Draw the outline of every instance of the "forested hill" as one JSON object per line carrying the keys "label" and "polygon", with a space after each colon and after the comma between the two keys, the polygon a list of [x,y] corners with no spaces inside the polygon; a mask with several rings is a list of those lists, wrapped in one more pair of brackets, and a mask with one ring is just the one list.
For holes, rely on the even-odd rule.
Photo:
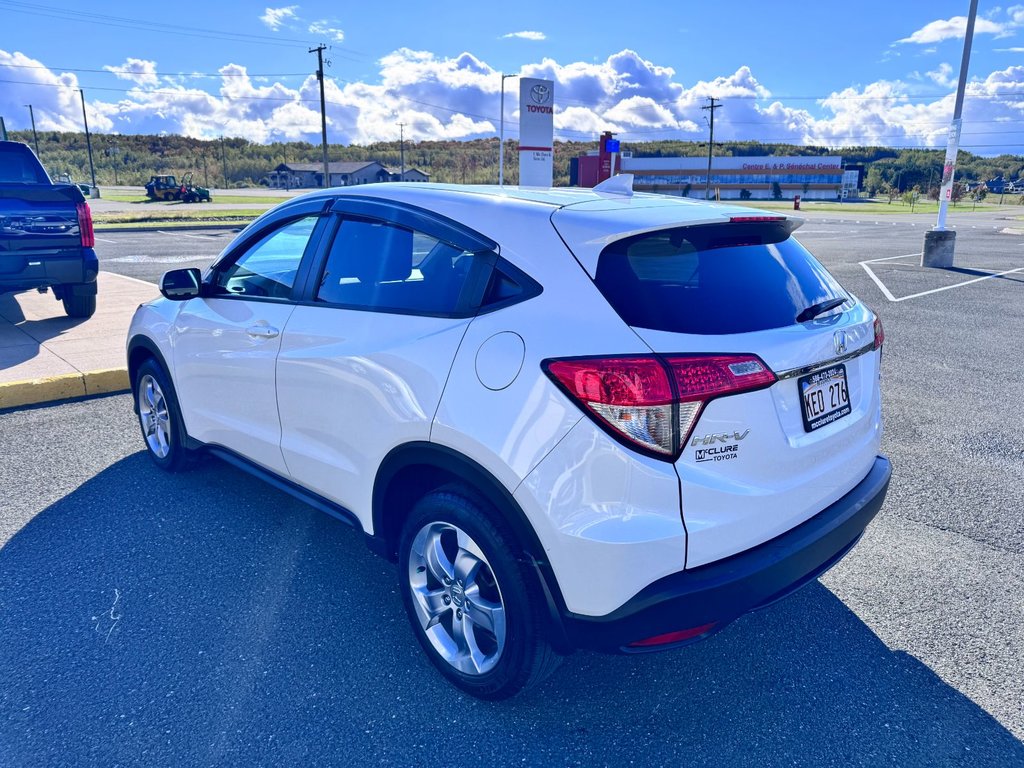
{"label": "forested hill", "polygon": [[[320,146],[304,142],[260,144],[241,138],[207,141],[173,135],[159,136],[92,134],[92,142],[97,181],[101,184],[144,184],[152,174],[176,174],[194,170],[197,182],[222,187],[226,176],[228,186],[256,185],[272,169],[283,162],[320,162]],[[846,163],[867,165],[866,185],[872,193],[888,185],[909,189],[916,185],[923,189],[941,173],[944,150],[896,149],[877,147],[845,147],[840,149],[754,142],[727,142],[716,144],[715,153],[720,156],[795,155],[841,155]],[[465,141],[405,142],[405,167],[419,168],[437,182],[488,183],[497,182],[498,142],[496,138]],[[76,181],[89,181],[89,167],[84,133],[39,132],[39,151],[43,162],[52,175],[69,172]],[[1024,175],[1024,156],[982,157],[961,151],[958,162],[958,178],[975,183],[999,176],[1009,179]],[[336,161],[378,161],[397,172],[400,164],[399,141],[361,146],[329,145],[329,159]],[[623,143],[621,148],[638,156],[705,156],[707,143],[671,141]],[[569,158],[597,149],[597,142],[559,142],[555,144],[554,185],[568,185]],[[513,184],[518,181],[517,142],[506,142],[506,180]],[[9,138],[32,143],[31,131],[12,131]]]}

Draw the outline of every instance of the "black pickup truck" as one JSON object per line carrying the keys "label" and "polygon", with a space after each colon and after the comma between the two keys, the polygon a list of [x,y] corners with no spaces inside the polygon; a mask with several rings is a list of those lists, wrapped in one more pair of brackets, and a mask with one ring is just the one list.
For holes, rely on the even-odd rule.
{"label": "black pickup truck", "polygon": [[0,141],[0,294],[35,289],[41,292],[51,289],[70,317],[90,317],[96,309],[98,263],[91,212],[80,189],[73,184],[53,184],[31,148],[19,142]]}

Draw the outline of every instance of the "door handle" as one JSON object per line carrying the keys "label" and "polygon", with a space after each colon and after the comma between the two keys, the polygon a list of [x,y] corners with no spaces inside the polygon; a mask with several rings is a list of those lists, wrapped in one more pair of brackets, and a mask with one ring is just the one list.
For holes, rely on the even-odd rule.
{"label": "door handle", "polygon": [[271,326],[252,326],[246,329],[247,335],[255,339],[269,339],[277,337],[280,332],[278,329]]}

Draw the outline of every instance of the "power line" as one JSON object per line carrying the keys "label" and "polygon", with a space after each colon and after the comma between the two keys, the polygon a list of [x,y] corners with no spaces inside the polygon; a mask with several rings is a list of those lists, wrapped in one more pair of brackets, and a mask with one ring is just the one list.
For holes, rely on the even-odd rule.
{"label": "power line", "polygon": [[236,42],[294,47],[291,44],[306,44],[309,40],[234,32],[158,22],[153,22],[139,19],[87,12],[66,8],[60,8],[10,0],[0,0],[0,6],[9,11],[48,18],[73,19],[77,22],[132,29],[140,29],[184,36],[211,39],[231,40]]}
{"label": "power line", "polygon": [[[129,93],[138,92],[138,88],[123,88],[104,86],[81,86],[62,83],[43,83],[35,81],[24,81],[0,78],[0,83],[18,84],[36,87],[65,88],[76,90],[80,87],[88,87],[93,91],[103,91],[119,93]],[[211,94],[201,91],[212,98],[230,101],[271,101],[309,103],[316,103],[318,99],[295,96],[249,96],[226,94]],[[497,121],[497,117],[418,100],[396,93],[392,88],[387,91],[403,101],[455,114],[459,114],[484,120]],[[678,126],[653,129],[622,129],[622,134],[639,135],[675,132],[681,130]],[[141,93],[173,96],[194,95],[194,91],[161,88],[145,90]],[[729,121],[727,125],[753,125],[760,126],[787,125],[789,121]],[[593,136],[597,131],[580,130],[563,128],[556,129],[556,133],[573,133],[585,136]],[[990,120],[971,120],[972,124],[1005,124],[1005,120],[992,119]],[[913,121],[917,125],[945,125],[945,121]],[[1005,131],[971,131],[971,133],[1010,134],[1019,132],[1014,130]],[[926,137],[927,133],[918,134],[899,134],[890,137],[915,136]],[[346,106],[342,102],[326,100],[326,104],[337,106]],[[355,82],[335,77],[332,80],[353,84]],[[876,138],[873,136],[864,134],[864,138]]]}
{"label": "power line", "polygon": [[35,69],[46,70],[50,72],[62,72],[112,74],[152,75],[170,77],[249,77],[253,78],[260,77],[287,77],[308,76],[309,72],[289,73],[248,73],[225,72],[209,73],[187,72],[166,72],[162,71],[140,72],[134,70],[119,68],[110,68],[96,69],[65,67],[49,67],[45,65],[36,65],[14,64],[4,63],[2,68]]}
{"label": "power line", "polygon": [[[934,138],[939,130],[923,133],[903,133],[888,135],[833,135],[826,137],[806,137],[813,141],[827,147],[838,141],[877,141],[891,138],[906,139],[919,138],[923,139]],[[211,98],[229,101],[276,101],[284,103],[316,104],[317,99],[294,96],[249,96],[207,93],[200,91]],[[398,94],[392,89],[387,89],[396,99],[436,110],[492,122],[497,121],[496,117],[431,103]],[[638,136],[669,133],[674,133],[682,129],[669,127],[654,129],[619,130],[625,136]],[[19,84],[37,87],[68,88],[75,90],[78,86],[61,83],[45,83],[4,79],[0,79],[0,83]],[[555,130],[556,135],[570,138],[574,135],[590,141],[597,132],[564,128]],[[180,89],[150,89],[141,93],[176,97],[194,95],[195,91],[188,91]],[[730,121],[728,125],[754,125],[758,126],[787,125],[787,121]],[[123,88],[90,86],[90,90],[123,93],[137,92],[137,88]],[[1000,147],[1017,148],[1019,144],[964,144],[965,148],[996,148]],[[987,135],[1016,134],[1015,130],[997,131],[972,131],[970,135]],[[926,145],[890,146],[894,149],[929,149]],[[972,125],[1004,123],[1004,120],[973,120]],[[734,141],[762,141],[770,143],[771,139],[730,139]],[[945,124],[931,121],[915,121],[916,125]],[[325,105],[342,106],[346,104],[325,99]],[[340,78],[331,78],[340,82],[354,84],[354,82]],[[779,141],[786,141],[787,137],[782,137]]]}

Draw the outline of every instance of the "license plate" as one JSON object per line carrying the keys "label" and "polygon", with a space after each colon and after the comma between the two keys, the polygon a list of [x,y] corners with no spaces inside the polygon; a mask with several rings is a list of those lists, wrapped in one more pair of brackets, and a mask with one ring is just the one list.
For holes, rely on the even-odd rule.
{"label": "license plate", "polygon": [[802,404],[803,423],[806,432],[810,432],[835,422],[851,413],[845,365],[841,364],[799,378],[798,383]]}

